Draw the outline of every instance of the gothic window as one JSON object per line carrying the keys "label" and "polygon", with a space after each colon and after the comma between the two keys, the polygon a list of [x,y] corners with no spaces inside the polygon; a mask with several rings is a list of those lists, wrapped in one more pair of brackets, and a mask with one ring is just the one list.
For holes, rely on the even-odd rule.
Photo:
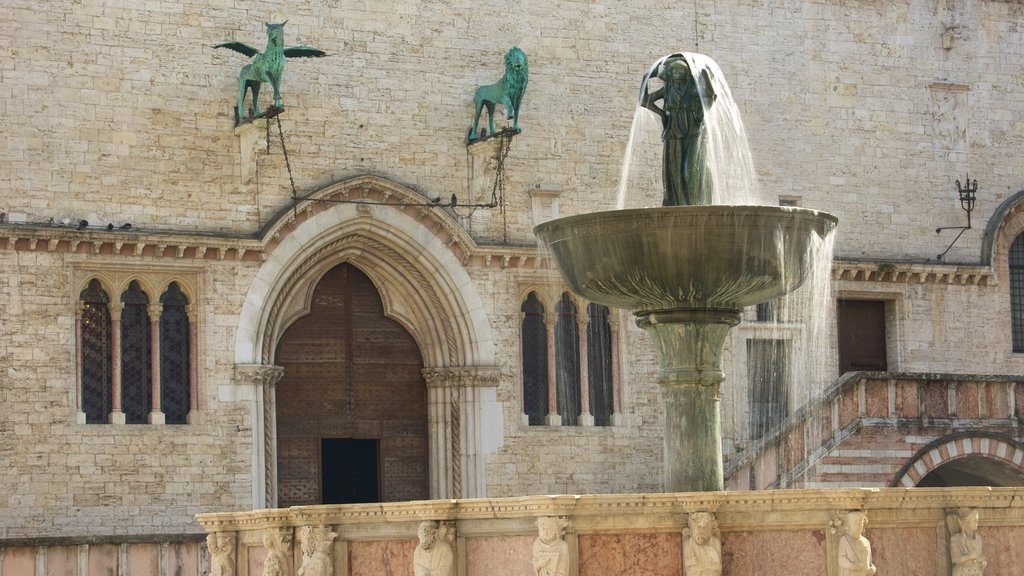
{"label": "gothic window", "polygon": [[147,417],[152,408],[151,330],[148,310],[149,298],[141,289],[137,281],[132,281],[127,290],[122,294],[121,299],[124,306],[121,315],[121,379],[122,407],[127,424],[141,424],[147,422]]}
{"label": "gothic window", "polygon": [[608,308],[595,304],[578,304],[568,292],[560,294],[554,306],[554,314],[546,314],[544,304],[537,292],[530,292],[521,307],[522,326],[521,337],[524,414],[529,425],[553,424],[552,419],[564,426],[592,425],[611,426],[615,412],[614,365],[613,359],[614,337]]}
{"label": "gothic window", "polygon": [[750,437],[755,440],[761,437],[773,427],[781,423],[788,415],[789,389],[788,376],[788,364],[789,350],[786,340],[770,339],[747,339],[747,358],[748,380],[750,387],[750,414],[751,418]]}
{"label": "gothic window", "polygon": [[[171,282],[158,301],[143,289],[142,281],[132,280],[117,300],[112,301],[100,279],[92,279],[80,294],[77,326],[79,378],[79,421],[88,424],[186,424],[189,412],[195,407],[193,372],[195,357],[194,329],[189,318],[189,300],[179,282]],[[111,282],[119,281],[115,272]]]}
{"label": "gothic window", "polygon": [[542,425],[548,410],[548,358],[547,333],[544,318],[544,307],[535,293],[531,292],[521,306],[522,320],[521,345],[522,351],[523,397],[523,409],[528,418],[528,425]]}
{"label": "gothic window", "polygon": [[80,294],[81,315],[80,320],[80,374],[81,384],[80,397],[81,409],[85,414],[87,423],[105,423],[112,409],[112,365],[110,299],[98,281],[94,278]]}
{"label": "gothic window", "polygon": [[185,424],[190,407],[190,375],[191,371],[190,358],[190,326],[187,312],[188,300],[176,282],[171,284],[160,298],[161,309],[159,329],[160,369],[160,407],[165,416],[165,424]]}
{"label": "gothic window", "polygon": [[1009,264],[1012,332],[1013,352],[1024,352],[1024,234],[1019,234],[1012,244],[1009,253]]}
{"label": "gothic window", "polygon": [[556,370],[556,387],[557,409],[562,425],[572,426],[577,425],[580,412],[580,367],[579,328],[575,304],[567,293],[563,293],[556,307],[557,319],[555,328]]}
{"label": "gothic window", "polygon": [[587,353],[589,388],[589,405],[596,426],[610,426],[613,407],[612,347],[611,328],[608,317],[610,312],[607,307],[592,303],[587,306],[589,320],[587,327]]}

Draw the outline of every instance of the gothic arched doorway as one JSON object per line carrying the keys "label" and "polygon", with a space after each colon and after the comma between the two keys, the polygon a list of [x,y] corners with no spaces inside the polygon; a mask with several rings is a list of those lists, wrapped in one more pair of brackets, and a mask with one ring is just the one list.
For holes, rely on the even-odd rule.
{"label": "gothic arched doorway", "polygon": [[308,315],[292,323],[278,343],[275,362],[285,370],[276,392],[278,506],[425,499],[429,497],[428,458],[427,393],[420,350],[408,332],[396,322],[385,317],[380,296],[370,279],[355,266],[343,263],[327,272],[314,289]]}

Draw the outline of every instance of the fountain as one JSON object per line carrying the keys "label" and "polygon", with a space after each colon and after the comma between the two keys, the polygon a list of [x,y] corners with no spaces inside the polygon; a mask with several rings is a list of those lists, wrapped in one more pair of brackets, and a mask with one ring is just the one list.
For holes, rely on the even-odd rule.
{"label": "fountain", "polygon": [[721,369],[721,356],[727,332],[740,321],[741,308],[778,298],[798,288],[810,274],[813,248],[836,228],[836,217],[822,212],[792,207],[712,205],[721,187],[742,186],[742,179],[730,178],[738,163],[722,160],[723,141],[710,113],[714,107],[732,106],[727,86],[711,60],[699,54],[679,53],[660,58],[643,78],[639,103],[662,119],[664,207],[607,211],[562,218],[536,226],[535,233],[548,247],[569,288],[594,303],[633,310],[637,324],[653,338],[657,352],[664,409],[664,490],[670,492],[714,491],[723,489],[719,387],[725,376]]}

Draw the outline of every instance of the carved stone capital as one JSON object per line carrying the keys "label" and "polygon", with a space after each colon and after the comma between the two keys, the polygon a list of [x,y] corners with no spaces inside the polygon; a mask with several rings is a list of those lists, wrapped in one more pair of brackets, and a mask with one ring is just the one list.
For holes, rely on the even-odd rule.
{"label": "carved stone capital", "polygon": [[424,368],[422,372],[428,388],[447,388],[496,387],[500,379],[500,372],[497,367],[489,366],[477,366],[475,367],[458,367]]}
{"label": "carved stone capital", "polygon": [[234,382],[239,385],[255,385],[261,387],[273,387],[283,376],[284,372],[284,368],[279,366],[256,364],[235,364]]}

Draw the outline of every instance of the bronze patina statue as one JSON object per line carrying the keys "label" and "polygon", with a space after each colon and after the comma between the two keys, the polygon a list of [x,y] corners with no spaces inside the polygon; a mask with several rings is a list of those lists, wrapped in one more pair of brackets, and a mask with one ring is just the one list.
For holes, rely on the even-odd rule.
{"label": "bronze patina statue", "polygon": [[507,118],[513,120],[512,130],[519,130],[518,123],[522,99],[526,89],[528,80],[528,63],[526,54],[517,47],[512,47],[504,57],[505,69],[503,77],[495,84],[480,86],[474,94],[475,111],[473,123],[468,135],[468,141],[478,140],[478,123],[483,106],[487,108],[489,121],[489,134],[494,134],[495,130],[493,117],[496,103],[505,107]]}
{"label": "bronze patina statue", "polygon": [[[712,204],[713,184],[711,174],[707,167],[707,132],[704,120],[705,109],[710,107],[716,99],[710,69],[704,68],[694,75],[690,61],[685,54],[677,53],[660,58],[645,75],[641,86],[640,105],[658,114],[662,120],[664,206],[707,205]],[[664,85],[651,93],[649,83],[657,77]],[[654,104],[660,100],[661,106]]]}
{"label": "bronze patina statue", "polygon": [[266,49],[262,53],[249,45],[239,42],[229,42],[216,45],[215,48],[227,48],[253,58],[252,62],[242,67],[239,76],[239,92],[236,110],[236,122],[241,123],[245,118],[243,103],[248,89],[252,92],[252,105],[250,119],[265,114],[259,109],[258,100],[261,83],[270,82],[274,92],[274,101],[273,108],[267,110],[268,116],[271,111],[281,112],[283,107],[280,91],[280,84],[285,65],[286,58],[305,57],[322,57],[327,55],[324,51],[306,46],[284,48],[284,30],[287,21],[278,24],[265,23],[268,40]]}

